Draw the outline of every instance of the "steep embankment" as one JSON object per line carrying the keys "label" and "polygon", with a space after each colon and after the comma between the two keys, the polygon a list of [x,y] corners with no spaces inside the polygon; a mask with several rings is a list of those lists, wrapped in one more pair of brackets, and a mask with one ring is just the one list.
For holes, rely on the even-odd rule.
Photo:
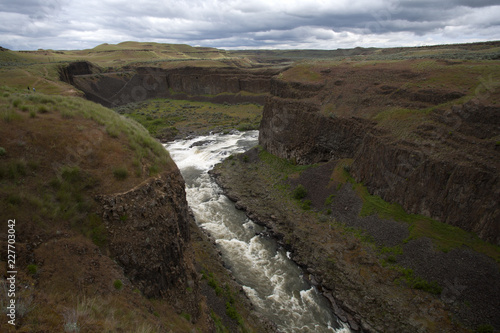
{"label": "steep embankment", "polygon": [[[225,325],[238,325],[235,319],[226,315],[226,307],[210,308],[204,295],[209,295],[210,305],[225,302],[225,296],[211,295],[195,266],[201,266],[196,261],[195,248],[204,247],[209,254],[214,252],[196,227],[186,201],[182,176],[162,145],[152,138],[142,126],[99,105],[81,99],[22,92],[3,87],[0,93],[0,185],[0,210],[4,219],[15,220],[15,267],[8,270],[16,270],[16,326],[10,325],[5,318],[0,321],[1,332],[22,331],[159,331],[189,332],[194,329],[206,332],[222,327],[221,318]],[[7,306],[6,290],[7,226],[6,222],[0,233],[0,242],[3,261],[0,266],[2,298],[1,307]],[[229,294],[236,286],[230,284],[224,289],[231,297],[233,311],[248,311],[249,305],[236,294]],[[211,258],[211,271],[221,270],[221,263]],[[257,325],[250,320],[239,325]],[[192,231],[197,238],[191,241]]]}
{"label": "steep embankment", "polygon": [[[455,332],[468,329],[491,330],[500,328],[498,316],[500,288],[496,282],[500,277],[498,248],[451,224],[474,230],[494,244],[498,242],[499,146],[498,94],[494,83],[498,76],[498,63],[463,64],[434,61],[411,61],[399,63],[299,65],[280,75],[271,83],[272,96],[266,103],[260,129],[260,142],[262,147],[228,160],[214,169],[213,175],[239,208],[246,210],[249,217],[268,227],[270,231],[292,254],[292,258],[311,274],[311,282],[321,287],[339,317],[347,320],[353,329],[368,332]],[[428,212],[420,202],[430,205],[436,209]],[[487,89],[479,78],[488,77]],[[428,216],[441,218],[446,224],[433,220]],[[416,211],[423,215],[407,214]]]}
{"label": "steep embankment", "polygon": [[118,106],[133,102],[139,102],[147,99],[156,98],[186,99],[221,103],[225,102],[232,103],[250,102],[263,104],[269,91],[270,77],[278,73],[278,69],[243,69],[228,67],[221,68],[187,67],[168,69],[149,67],[132,67],[125,71],[104,73],[88,62],[77,62],[65,67],[60,68],[60,79],[70,83],[84,92],[87,98],[107,106]]}
{"label": "steep embankment", "polygon": [[298,66],[284,73],[284,77],[272,81],[272,95],[265,107],[260,130],[260,142],[266,149],[280,157],[292,159],[301,164],[307,164],[341,158],[354,158],[351,171],[357,181],[363,181],[370,191],[388,201],[400,203],[407,211],[425,215],[478,234],[483,239],[500,245],[499,221],[500,217],[499,197],[500,193],[500,152],[498,142],[500,135],[500,125],[497,82],[499,75],[495,62],[468,64],[433,61],[409,61],[396,64],[375,63],[371,65]]}
{"label": "steep embankment", "polygon": [[[409,235],[406,224],[376,216],[358,217],[363,203],[349,183],[338,182],[331,169],[342,165],[334,161],[318,166],[307,167],[293,164],[286,160],[279,159],[258,147],[242,155],[228,159],[214,168],[212,174],[238,208],[244,209],[252,220],[266,226],[268,230],[291,255],[292,259],[304,269],[306,276],[329,300],[336,315],[357,332],[461,332],[465,330],[456,323],[457,318],[452,318],[450,309],[459,313],[461,321],[472,327],[488,322],[498,303],[493,295],[497,290],[493,287],[486,290],[473,289],[478,280],[464,280],[464,275],[469,277],[477,271],[476,262],[488,263],[480,269],[492,276],[483,286],[489,286],[499,275],[497,265],[479,255],[471,255],[466,251],[453,251],[448,255],[438,257],[439,264],[428,263],[421,266],[430,272],[444,265],[453,277],[445,276],[442,290],[436,283],[423,280],[418,270],[418,278],[409,266],[400,266],[399,253],[403,253],[403,248],[398,244]],[[298,183],[305,184],[305,201],[294,200],[287,189],[289,185]],[[462,264],[457,265],[465,255],[471,258]],[[443,295],[442,300],[424,290]],[[462,307],[464,302],[470,304],[474,310]],[[433,259],[433,254],[426,252],[427,260]],[[450,269],[450,260],[457,268]],[[317,211],[310,211],[312,203]]]}
{"label": "steep embankment", "polygon": [[[218,166],[213,173],[228,195],[253,219],[267,226],[272,234],[292,253],[293,259],[311,273],[311,281],[322,287],[337,314],[348,321],[353,329],[370,332],[458,331],[462,329],[498,329],[500,325],[496,315],[500,290],[496,282],[500,276],[498,247],[481,240],[476,236],[450,224],[475,232],[492,243],[498,244],[499,194],[499,92],[496,84],[500,79],[497,62],[473,63],[430,61],[409,61],[396,63],[332,63],[295,66],[271,81],[272,96],[266,103],[260,129],[260,142],[262,147]],[[411,215],[407,213],[416,212],[424,215]],[[429,216],[449,224],[440,223]]]}

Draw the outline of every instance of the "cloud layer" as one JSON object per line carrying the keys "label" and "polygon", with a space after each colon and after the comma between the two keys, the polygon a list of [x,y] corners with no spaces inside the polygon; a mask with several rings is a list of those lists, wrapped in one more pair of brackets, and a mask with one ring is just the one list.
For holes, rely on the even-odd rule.
{"label": "cloud layer", "polygon": [[303,1],[289,0],[202,0],[176,1],[74,0],[70,1],[54,0],[3,0],[0,4],[0,46],[15,50],[52,49],[80,49],[91,48],[103,43],[117,43],[125,41],[149,41],[169,43],[181,43],[230,49],[261,48],[285,48],[330,49],[374,46],[378,47],[409,46],[496,40],[500,39],[500,6],[497,0],[322,0]]}

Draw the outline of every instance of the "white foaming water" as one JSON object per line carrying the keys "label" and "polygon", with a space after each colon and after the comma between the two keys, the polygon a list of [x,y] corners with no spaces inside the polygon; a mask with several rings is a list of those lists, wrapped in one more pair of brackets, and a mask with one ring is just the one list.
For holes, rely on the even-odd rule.
{"label": "white foaming water", "polygon": [[231,154],[244,152],[257,144],[258,131],[223,135],[217,134],[176,141],[165,145],[171,156],[178,166],[186,182],[186,191],[187,199],[199,226],[206,230],[215,238],[224,260],[259,312],[275,323],[281,332],[351,332],[346,324],[340,322],[332,313],[326,300],[312,287],[304,281],[301,270],[290,259],[288,253],[278,247],[275,241],[261,234],[266,229],[248,219],[243,212],[237,210],[232,203],[207,173],[216,164],[222,161]]}

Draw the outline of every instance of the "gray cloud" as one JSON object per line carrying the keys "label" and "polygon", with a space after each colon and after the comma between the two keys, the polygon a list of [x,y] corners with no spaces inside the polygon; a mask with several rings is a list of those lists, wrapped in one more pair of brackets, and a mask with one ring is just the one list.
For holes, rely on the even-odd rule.
{"label": "gray cloud", "polygon": [[12,49],[35,49],[39,48],[68,49],[91,48],[102,43],[116,43],[128,40],[179,43],[227,48],[317,48],[330,49],[360,46],[395,46],[467,42],[498,39],[500,35],[500,7],[495,0],[450,0],[446,1],[422,0],[344,0],[330,1],[320,0],[308,1],[286,0],[275,1],[263,0],[203,0],[177,1],[75,0],[68,2],[56,0],[4,0],[0,5],[0,45]]}

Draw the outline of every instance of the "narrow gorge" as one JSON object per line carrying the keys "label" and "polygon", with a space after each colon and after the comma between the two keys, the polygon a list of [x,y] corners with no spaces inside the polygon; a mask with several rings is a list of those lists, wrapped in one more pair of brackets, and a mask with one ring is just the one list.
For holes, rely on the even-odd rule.
{"label": "narrow gorge", "polygon": [[[107,106],[115,106],[157,98],[165,98],[233,104],[240,103],[259,103],[264,105],[259,132],[259,146],[218,165],[211,173],[226,193],[253,220],[264,227],[305,271],[305,277],[326,296],[335,314],[355,332],[416,332],[465,331],[485,325],[500,329],[498,318],[500,287],[496,282],[500,277],[497,247],[500,243],[500,118],[498,72],[490,63],[420,59],[416,60],[349,62],[316,62],[277,66],[203,68],[190,66],[174,68],[134,67],[105,71],[87,62],[74,63],[59,70],[60,77],[83,92],[87,98]],[[156,197],[156,186],[171,192],[170,185],[159,179],[141,189],[140,203],[123,205],[121,197],[101,197],[104,217],[110,226],[117,225],[120,215],[130,210],[143,239],[154,244],[159,240],[147,236],[157,226],[140,221],[151,214],[144,206],[171,207],[157,217],[165,218],[174,205],[163,196]],[[112,251],[134,281],[146,286],[154,272],[166,269],[159,256],[154,267],[141,274],[133,268],[138,261],[120,241],[121,227],[117,226]],[[157,287],[192,288],[197,284],[189,264],[170,262],[180,276],[170,281],[156,281]],[[168,228],[173,244],[188,242],[189,236],[175,223]],[[296,200],[294,189],[305,187],[303,196]],[[182,243],[174,255],[182,257]],[[182,215],[182,220],[192,221],[193,217]],[[163,257],[173,255],[166,248]],[[147,193],[155,196],[151,203]],[[189,303],[182,293],[177,295]],[[197,311],[189,305],[195,317]]]}

